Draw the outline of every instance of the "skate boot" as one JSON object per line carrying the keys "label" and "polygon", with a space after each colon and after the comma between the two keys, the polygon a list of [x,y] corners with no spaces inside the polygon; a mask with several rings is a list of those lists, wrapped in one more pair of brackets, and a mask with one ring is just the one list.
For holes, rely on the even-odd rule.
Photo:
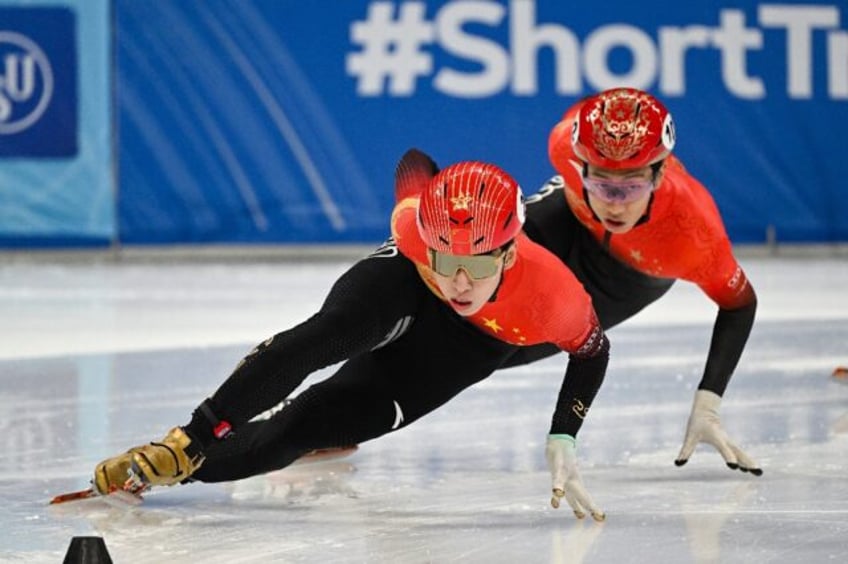
{"label": "skate boot", "polygon": [[120,455],[106,459],[96,466],[92,483],[94,490],[101,495],[106,495],[114,491],[122,489],[130,476],[129,475],[132,462],[132,450]]}
{"label": "skate boot", "polygon": [[147,486],[170,486],[182,482],[197,470],[206,458],[200,452],[199,445],[193,444],[191,437],[180,427],[175,427],[159,442],[151,442],[150,444],[132,449],[129,453],[131,458],[130,467],[132,479]]}

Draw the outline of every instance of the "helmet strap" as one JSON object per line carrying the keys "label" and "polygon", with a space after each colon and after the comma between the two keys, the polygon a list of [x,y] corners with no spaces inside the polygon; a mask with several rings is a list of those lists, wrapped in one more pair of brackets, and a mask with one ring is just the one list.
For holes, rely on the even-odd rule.
{"label": "helmet strap", "polygon": [[654,184],[655,189],[657,188],[658,182],[663,171],[666,160],[663,159],[650,165],[652,172],[652,181]]}
{"label": "helmet strap", "polygon": [[[496,302],[498,293],[503,283],[506,271],[507,271],[506,264],[506,256],[504,256],[500,276],[500,278],[496,287],[489,299],[488,302]],[[514,238],[500,247],[501,254],[504,255],[509,252],[510,248],[514,246],[516,242]],[[515,258],[517,261],[517,256]]]}

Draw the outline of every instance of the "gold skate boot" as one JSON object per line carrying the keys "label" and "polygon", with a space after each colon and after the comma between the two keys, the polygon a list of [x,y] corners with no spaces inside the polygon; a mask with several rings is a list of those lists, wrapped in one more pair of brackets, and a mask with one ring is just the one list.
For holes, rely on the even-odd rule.
{"label": "gold skate boot", "polygon": [[182,482],[197,470],[206,458],[199,451],[199,447],[193,444],[191,439],[181,427],[175,427],[159,442],[151,442],[150,444],[132,449],[129,453],[131,460],[130,467],[134,480],[140,481],[147,486],[170,486]]}
{"label": "gold skate boot", "polygon": [[129,477],[129,473],[132,462],[132,450],[120,455],[106,459],[96,466],[92,482],[92,486],[100,495],[106,495],[114,491],[123,489]]}

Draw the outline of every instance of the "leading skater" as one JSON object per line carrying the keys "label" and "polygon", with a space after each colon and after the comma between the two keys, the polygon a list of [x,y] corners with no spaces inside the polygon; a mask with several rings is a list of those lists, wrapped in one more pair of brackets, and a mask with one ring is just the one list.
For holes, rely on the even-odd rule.
{"label": "leading skater", "polygon": [[[391,220],[393,239],[367,258],[358,262],[335,283],[319,312],[306,321],[263,342],[247,355],[215,393],[199,405],[186,425],[174,428],[160,441],[137,447],[96,465],[93,487],[104,495],[116,489],[172,485],[189,480],[215,482],[236,480],[282,468],[313,450],[358,444],[405,427],[440,406],[464,389],[490,376],[518,347],[548,342],[569,353],[567,385],[560,390],[546,444],[546,456],[552,477],[553,507],[564,497],[579,519],[590,513],[598,521],[605,516],[585,489],[577,468],[574,438],[605,375],[610,344],[597,320],[588,295],[566,266],[523,234],[524,204],[519,184],[495,165],[464,161],[441,170],[424,154],[413,149],[403,157],[396,171],[396,205]],[[307,389],[268,420],[250,421],[282,401],[311,373],[341,361],[346,361],[331,377]]]}
{"label": "leading skater", "polygon": [[[530,238],[558,256],[571,269],[590,294],[601,324],[606,330],[626,320],[666,293],[677,278],[695,283],[718,307],[705,368],[697,389],[681,449],[674,464],[684,465],[700,442],[717,448],[729,468],[762,475],[759,465],[730,439],[721,424],[718,411],[722,397],[740,358],[753,325],[757,304],[756,293],[734,255],[718,210],[710,194],[671,153],[676,141],[672,115],[658,99],[646,92],[630,88],[615,88],[595,94],[572,106],[549,135],[549,157],[557,173],[538,194],[528,198],[526,232]],[[510,367],[554,354],[556,349],[545,344],[519,350],[506,364]]]}

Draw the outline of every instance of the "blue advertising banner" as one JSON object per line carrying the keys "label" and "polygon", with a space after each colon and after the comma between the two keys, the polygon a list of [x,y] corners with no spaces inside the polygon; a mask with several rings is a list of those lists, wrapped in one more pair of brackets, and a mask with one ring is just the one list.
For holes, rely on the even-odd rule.
{"label": "blue advertising banner", "polygon": [[0,31],[0,157],[55,157],[74,156],[77,151],[77,76],[75,22],[73,13],[67,8],[0,8],[0,21],[3,27]]}
{"label": "blue advertising banner", "polygon": [[396,161],[408,147],[420,147],[442,164],[465,159],[490,160],[509,170],[531,194],[553,173],[546,154],[547,134],[568,106],[594,91],[624,84],[646,89],[663,99],[675,117],[678,134],[677,152],[689,169],[713,192],[734,242],[763,242],[771,229],[779,241],[848,241],[847,158],[840,132],[848,128],[848,8],[843,2],[713,1],[679,2],[607,0],[601,10],[562,0],[304,2],[297,0],[208,1],[116,0],[119,128],[120,132],[120,236],[128,243],[221,241],[272,242],[378,241],[386,235]]}
{"label": "blue advertising banner", "polygon": [[106,245],[114,241],[117,234],[114,199],[109,70],[110,61],[109,0],[67,0],[36,7],[32,2],[0,0],[0,247],[18,248],[35,246]]}

